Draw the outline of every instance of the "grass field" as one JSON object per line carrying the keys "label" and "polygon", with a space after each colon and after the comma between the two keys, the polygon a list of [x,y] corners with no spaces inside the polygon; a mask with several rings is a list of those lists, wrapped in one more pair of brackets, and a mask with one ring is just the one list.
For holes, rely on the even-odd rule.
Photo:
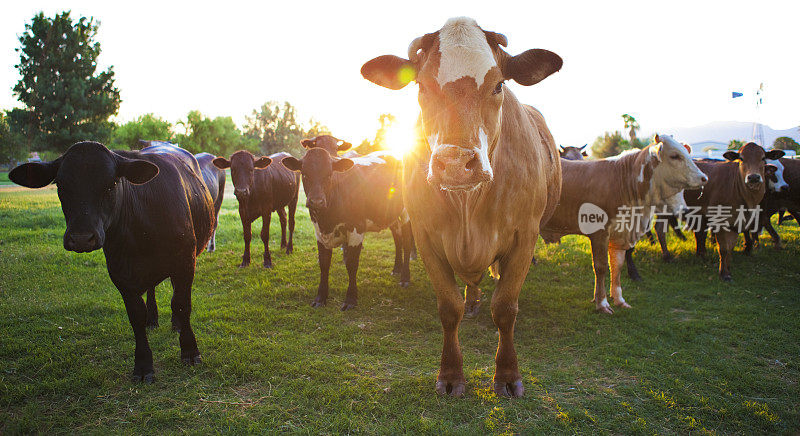
{"label": "grass field", "polygon": [[[468,387],[464,399],[438,398],[433,391],[442,338],[434,296],[420,261],[412,263],[413,286],[401,290],[390,275],[394,251],[389,233],[368,236],[361,262],[359,308],[344,313],[339,311],[347,280],[339,249],[334,255],[329,306],[315,311],[309,305],[317,288],[318,272],[313,231],[305,207],[299,207],[294,255],[280,254],[278,217],[272,219],[273,271],[258,267],[262,245],[254,240],[253,266],[237,269],[243,244],[234,197],[225,200],[216,252],[199,257],[194,289],[192,322],[205,363],[191,369],[180,364],[177,336],[169,328],[171,287],[166,282],[157,288],[162,327],[149,332],[157,376],[154,385],[132,384],[128,378],[133,365],[133,337],[120,296],[108,278],[102,253],[74,254],[62,249],[64,222],[54,189],[0,192],[0,434],[93,432],[98,433],[246,432],[353,433],[611,433],[615,434],[710,433],[796,433],[800,428],[800,261],[800,233],[795,223],[780,227],[788,248],[776,253],[766,241],[753,257],[734,256],[734,283],[724,284],[716,278],[716,259],[697,261],[691,244],[670,240],[678,262],[663,265],[656,247],[640,244],[637,256],[644,283],[622,282],[633,309],[606,316],[595,314],[590,301],[593,279],[587,239],[568,236],[561,245],[537,247],[538,265],[531,268],[521,296],[515,339],[527,396],[513,400],[495,397],[490,388],[497,334],[486,305],[478,317],[463,321],[460,332]],[[487,300],[495,285],[487,278],[482,286]]]}
{"label": "grass field", "polygon": [[0,171],[0,186],[13,186],[13,184],[8,178],[8,172],[6,172]]}

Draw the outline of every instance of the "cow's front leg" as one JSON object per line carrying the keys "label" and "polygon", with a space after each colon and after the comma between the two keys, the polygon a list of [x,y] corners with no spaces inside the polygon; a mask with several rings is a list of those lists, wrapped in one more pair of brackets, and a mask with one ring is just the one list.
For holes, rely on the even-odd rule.
{"label": "cow's front leg", "polygon": [[593,300],[596,305],[596,310],[601,313],[612,314],[613,312],[607,300],[605,284],[605,278],[608,273],[608,235],[604,232],[597,232],[590,237],[592,255],[592,259],[595,278],[594,296]]}
{"label": "cow's front leg", "polygon": [[732,280],[730,265],[731,263],[732,252],[738,238],[738,233],[726,231],[721,231],[715,234],[718,247],[719,257],[719,276],[721,280],[728,282]]}
{"label": "cow's front leg", "polygon": [[279,208],[277,211],[279,218],[281,229],[281,243],[280,248],[284,250],[287,246],[287,219],[286,212],[285,208]]}
{"label": "cow's front leg", "polygon": [[[239,268],[243,268],[249,266],[250,262],[250,244],[252,236],[251,231],[252,222],[243,217],[242,220],[243,231],[244,247],[244,251],[241,264],[240,263]],[[244,212],[240,207],[240,214]]]}
{"label": "cow's front leg", "polygon": [[400,275],[402,270],[403,262],[403,248],[402,231],[399,223],[394,223],[390,228],[395,248],[395,255],[393,268],[391,274],[394,275]]}
{"label": "cow's front leg", "polygon": [[322,307],[326,305],[329,291],[329,272],[332,254],[332,249],[327,248],[319,241],[317,242],[318,254],[318,259],[320,271],[320,278],[317,295],[312,303],[312,307]]}
{"label": "cow's front leg", "polygon": [[627,267],[627,272],[630,279],[636,281],[642,281],[642,278],[639,273],[634,261],[633,256],[635,246],[625,251],[624,256],[624,262]]}
{"label": "cow's front leg", "polygon": [[463,373],[463,363],[458,336],[458,328],[464,314],[464,299],[458,289],[452,268],[443,258],[438,256],[430,247],[430,241],[415,238],[419,242],[418,249],[431,282],[436,293],[438,310],[443,332],[443,345],[439,372],[436,380],[435,389],[438,394],[459,397],[463,396],[465,392],[465,379]]}
{"label": "cow's front leg", "polygon": [[[500,259],[500,277],[491,301],[492,318],[499,332],[499,341],[496,356],[496,369],[494,377],[494,392],[499,396],[520,397],[525,393],[519,370],[516,351],[514,345],[514,327],[518,310],[518,298],[522,285],[529,270],[533,246],[518,246]],[[520,241],[528,241],[528,238],[519,238]]]}
{"label": "cow's front leg", "polygon": [[146,294],[147,298],[146,303],[146,324],[147,328],[155,328],[159,326],[158,319],[158,315],[157,304],[154,289],[154,287],[152,287],[147,290]]}
{"label": "cow's front leg", "polygon": [[[661,249],[662,255],[662,260],[668,263],[673,261],[674,259],[672,255],[669,251],[666,239],[666,233],[668,230],[667,224],[659,224],[657,223],[654,227],[659,244]],[[681,232],[678,228],[675,232]]]}
{"label": "cow's front leg", "polygon": [[360,256],[363,245],[362,243],[358,243],[358,245],[350,246],[348,242],[344,247],[344,251],[343,255],[348,275],[349,282],[344,302],[341,308],[342,311],[352,309],[357,306],[358,293],[357,282],[357,274]]}
{"label": "cow's front leg", "polygon": [[181,358],[184,364],[191,365],[202,363],[202,359],[197,344],[190,322],[191,310],[192,310],[191,297],[192,287],[194,276],[194,259],[192,259],[191,264],[182,269],[171,277],[173,289],[173,307],[177,309],[177,320],[180,326],[179,340],[181,351]]}
{"label": "cow's front leg", "polygon": [[[782,245],[781,238],[772,225],[768,217],[764,222],[764,227],[770,236],[773,242],[774,249],[778,250],[782,250]],[[757,233],[754,233],[756,241],[758,237]]]}
{"label": "cow's front leg", "polygon": [[622,295],[621,282],[621,270],[623,265],[626,261],[626,257],[627,251],[610,247],[608,252],[610,267],[610,292],[614,301],[614,305],[625,308],[632,308],[624,299]]}
{"label": "cow's front leg", "polygon": [[154,373],[152,352],[149,346],[146,330],[146,319],[147,317],[145,304],[140,293],[120,290],[134,335],[135,339],[135,362],[132,377],[133,382],[139,382],[152,383],[154,380]]}
{"label": "cow's front leg", "polygon": [[269,248],[269,234],[271,218],[271,212],[266,212],[262,217],[262,227],[260,235],[262,242],[264,246],[263,265],[266,268],[272,268],[271,254]]}

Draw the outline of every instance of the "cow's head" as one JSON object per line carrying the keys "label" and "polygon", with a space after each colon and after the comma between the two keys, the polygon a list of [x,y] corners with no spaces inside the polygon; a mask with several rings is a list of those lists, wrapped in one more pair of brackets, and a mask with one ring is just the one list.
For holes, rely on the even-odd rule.
{"label": "cow's head", "polygon": [[449,19],[440,30],[417,38],[410,44],[408,52],[409,59],[386,55],[372,59],[362,66],[361,73],[367,79],[379,85],[392,89],[401,89],[413,80],[419,84],[418,98],[421,109],[422,126],[431,154],[428,165],[427,181],[434,186],[450,190],[469,190],[493,179],[492,157],[499,138],[506,79],[528,86],[537,83],[561,68],[563,59],[548,50],[534,49],[512,57],[501,48],[507,46],[507,38],[501,34],[482,30],[473,19],[462,17]]}
{"label": "cow's head", "polygon": [[660,135],[656,134],[653,139],[653,143],[650,147],[651,154],[658,160],[658,177],[654,177],[655,183],[662,183],[672,188],[673,191],[681,191],[685,189],[700,189],[707,183],[708,177],[697,166],[691,157],[691,146],[682,144],[669,135]]}
{"label": "cow's head", "polygon": [[313,213],[323,210],[328,207],[328,198],[331,192],[333,172],[343,172],[348,170],[354,165],[353,160],[331,156],[326,150],[320,148],[310,148],[301,160],[290,156],[283,159],[282,164],[290,170],[301,173],[303,186],[306,196],[308,209]]}
{"label": "cow's head", "polygon": [[741,147],[738,152],[732,150],[726,151],[723,155],[727,160],[738,163],[739,172],[743,182],[750,190],[759,190],[763,188],[766,177],[765,171],[766,161],[768,159],[774,160],[784,156],[784,151],[780,150],[774,150],[766,151],[760,146],[755,143],[751,142]]}
{"label": "cow's head", "polygon": [[768,189],[772,192],[783,192],[789,190],[789,186],[784,177],[784,166],[780,160],[781,159],[767,159],[766,162],[765,173]]}
{"label": "cow's head", "polygon": [[568,160],[582,160],[589,155],[587,153],[584,149],[588,145],[586,144],[580,147],[566,146],[568,147],[559,146],[559,153],[561,158]]}
{"label": "cow's head", "polygon": [[234,186],[234,193],[238,201],[242,202],[248,199],[253,188],[255,171],[257,169],[263,169],[269,166],[273,159],[266,156],[262,156],[258,158],[246,150],[241,150],[234,153],[229,160],[222,157],[218,157],[213,160],[213,164],[220,169],[231,168],[231,176]]}
{"label": "cow's head", "polygon": [[301,141],[301,145],[306,149],[317,148],[321,148],[329,152],[332,156],[336,156],[338,152],[344,152],[348,150],[352,147],[352,144],[348,142],[329,135],[321,135],[314,138],[304,139]]}
{"label": "cow's head", "polygon": [[120,180],[125,179],[131,183],[140,184],[148,182],[158,174],[159,170],[155,164],[144,160],[126,158],[114,153],[101,144],[94,142],[82,142],[73,145],[61,156],[52,162],[28,163],[18,166],[9,173],[9,179],[15,183],[32,188],[39,188],[55,182],[66,223],[66,229],[63,240],[64,248],[69,251],[88,252],[101,248],[105,241],[105,233],[111,223],[121,193]]}

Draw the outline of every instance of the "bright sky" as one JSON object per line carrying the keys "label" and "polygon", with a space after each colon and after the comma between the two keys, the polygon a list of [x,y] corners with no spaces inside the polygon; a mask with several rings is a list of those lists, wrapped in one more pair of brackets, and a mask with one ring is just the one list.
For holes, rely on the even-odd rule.
{"label": "bright sky", "polygon": [[[417,36],[439,29],[450,16],[471,15],[485,29],[506,34],[511,55],[532,48],[546,48],[559,54],[564,60],[563,70],[531,88],[511,83],[511,90],[524,102],[537,107],[544,115],[557,142],[566,146],[589,143],[605,130],[622,129],[621,113],[630,113],[639,120],[644,134],[674,126],[694,126],[717,120],[753,121],[753,93],[761,81],[766,84],[765,103],[760,114],[762,122],[780,130],[800,124],[800,92],[797,19],[800,14],[799,1],[535,1],[513,2],[479,1],[373,1],[187,2],[39,1],[4,2],[0,20],[0,109],[17,105],[11,90],[17,80],[18,36],[35,13],[43,10],[48,16],[69,8],[74,16],[93,16],[101,22],[98,38],[102,47],[101,68],[113,64],[122,98],[118,121],[127,121],[150,111],[174,123],[194,108],[210,116],[231,115],[240,125],[251,111],[267,100],[287,100],[298,107],[303,120],[312,116],[329,127],[336,136],[356,143],[374,135],[380,112],[394,113],[402,124],[412,124],[418,112],[415,84],[401,91],[389,91],[365,81],[358,73],[363,62],[382,54],[406,55],[407,45]],[[733,90],[745,92],[744,98],[730,99]]]}

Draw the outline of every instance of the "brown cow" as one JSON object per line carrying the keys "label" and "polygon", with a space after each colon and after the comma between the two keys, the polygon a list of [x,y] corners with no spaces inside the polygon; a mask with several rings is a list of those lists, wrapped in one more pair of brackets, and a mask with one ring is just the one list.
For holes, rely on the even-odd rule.
{"label": "brown cow", "polygon": [[730,265],[732,251],[737,241],[743,217],[745,223],[751,218],[737,211],[741,209],[753,210],[760,204],[765,192],[765,159],[778,159],[784,155],[783,150],[771,150],[767,152],[757,144],[750,142],[736,151],[728,150],[723,155],[729,162],[697,162],[698,167],[709,176],[709,184],[702,190],[687,190],[684,196],[687,204],[695,209],[700,220],[700,228],[695,232],[697,256],[705,257],[706,251],[705,242],[708,230],[715,235],[719,253],[719,278],[724,281],[732,281]]}
{"label": "brown cow", "polygon": [[[264,245],[263,267],[272,268],[272,262],[269,247],[269,229],[272,211],[278,213],[281,226],[281,248],[285,248],[288,255],[293,252],[293,235],[295,224],[295,215],[299,190],[299,176],[281,165],[269,165],[274,160],[280,161],[291,155],[284,152],[276,153],[268,157],[264,156],[257,159],[248,151],[241,150],[233,153],[230,160],[218,156],[212,163],[220,169],[231,168],[231,175],[234,186],[234,192],[239,204],[239,213],[243,228],[244,252],[240,268],[249,266],[250,262],[251,223],[261,216],[262,220],[261,238]],[[289,214],[288,220],[289,230],[288,242],[286,235],[287,218],[284,209],[287,205]]]}
{"label": "brown cow", "polygon": [[656,135],[653,143],[641,150],[626,153],[616,158],[593,161],[562,161],[562,189],[559,204],[551,219],[543,226],[542,235],[545,241],[554,241],[564,235],[573,234],[584,234],[590,238],[595,277],[594,298],[597,311],[610,314],[614,312],[608,303],[605,287],[605,278],[610,265],[611,280],[610,289],[615,306],[631,308],[622,296],[620,274],[626,250],[633,246],[645,233],[655,210],[665,207],[676,209],[685,207],[679,194],[684,188],[700,188],[707,182],[707,178],[692,161],[686,148],[666,135],[661,136]]}
{"label": "brown cow", "polygon": [[584,150],[587,145],[586,143],[584,146],[578,147],[569,146],[565,147],[563,146],[559,146],[559,153],[561,158],[568,160],[582,160],[588,156],[587,152]]}
{"label": "brown cow", "polygon": [[491,303],[493,321],[500,331],[493,390],[500,396],[522,396],[524,391],[513,341],[514,324],[518,310],[518,295],[529,268],[541,222],[552,214],[560,193],[560,164],[555,143],[541,114],[534,108],[521,104],[504,84],[507,79],[532,86],[560,69],[563,61],[554,53],[536,48],[512,57],[501,48],[507,44],[506,36],[482,30],[473,19],[461,17],[448,20],[440,30],[415,39],[408,48],[409,60],[386,54],[364,64],[361,71],[366,79],[390,89],[400,89],[414,79],[418,84],[421,113],[419,123],[420,140],[404,158],[404,201],[412,220],[414,237],[435,291],[444,335],[440,369],[435,388],[437,393],[461,397],[466,389],[458,331],[465,309],[464,297],[457,288],[456,275],[475,290],[489,265],[499,278]]}

